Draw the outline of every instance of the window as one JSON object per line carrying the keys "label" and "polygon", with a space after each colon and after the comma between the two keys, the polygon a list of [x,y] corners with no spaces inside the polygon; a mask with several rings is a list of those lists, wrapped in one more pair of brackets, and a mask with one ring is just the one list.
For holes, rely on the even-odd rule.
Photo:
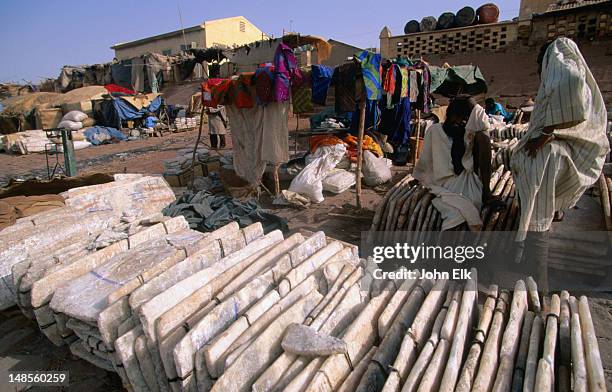
{"label": "window", "polygon": [[240,21],[239,24],[239,31],[241,32],[245,32],[246,30],[246,26],[244,21]]}
{"label": "window", "polygon": [[162,55],[166,56],[170,56],[172,54],[172,50],[170,49],[164,49],[166,50],[162,50]]}

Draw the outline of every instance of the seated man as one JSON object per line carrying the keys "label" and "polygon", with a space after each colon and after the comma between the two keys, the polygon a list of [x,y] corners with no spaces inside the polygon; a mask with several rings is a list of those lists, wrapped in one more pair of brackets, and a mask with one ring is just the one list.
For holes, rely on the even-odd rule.
{"label": "seated man", "polygon": [[507,111],[501,104],[496,102],[493,98],[487,98],[485,101],[486,114],[491,115],[495,115],[502,116],[505,122],[510,122],[513,118],[513,114]]}
{"label": "seated man", "polygon": [[547,286],[548,233],[556,214],[559,219],[562,212],[573,207],[587,189],[595,183],[599,177],[610,148],[606,133],[607,118],[604,100],[595,79],[575,42],[567,38],[559,38],[541,49],[539,60],[541,82],[527,133],[520,141],[514,150],[510,163],[520,204],[520,217],[517,240],[521,243],[527,239],[525,259],[539,267],[539,281],[543,287]]}
{"label": "seated man", "polygon": [[490,188],[491,166],[491,148],[488,134],[489,124],[485,110],[470,97],[460,97],[453,100],[448,107],[444,124],[434,124],[426,130],[422,152],[413,171],[413,177],[437,196],[432,202],[443,218],[442,230],[454,229],[466,222],[471,230],[478,230],[482,225],[480,210],[483,205],[489,205],[495,209],[501,208],[505,205],[497,198],[493,197]]}

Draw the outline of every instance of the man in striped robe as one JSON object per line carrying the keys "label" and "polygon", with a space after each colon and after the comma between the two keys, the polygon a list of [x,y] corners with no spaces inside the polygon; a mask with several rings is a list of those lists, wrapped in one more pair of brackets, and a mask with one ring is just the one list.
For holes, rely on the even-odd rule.
{"label": "man in striped robe", "polygon": [[603,98],[597,84],[575,42],[567,38],[558,38],[547,46],[540,54],[541,82],[527,133],[521,140],[514,151],[511,161],[511,168],[515,182],[521,210],[517,239],[522,245],[527,238],[527,249],[526,260],[536,263],[541,283],[547,285],[548,231],[555,216],[560,217],[563,211],[573,207],[585,191],[596,182],[601,173],[606,156],[610,149],[606,133],[607,115]]}

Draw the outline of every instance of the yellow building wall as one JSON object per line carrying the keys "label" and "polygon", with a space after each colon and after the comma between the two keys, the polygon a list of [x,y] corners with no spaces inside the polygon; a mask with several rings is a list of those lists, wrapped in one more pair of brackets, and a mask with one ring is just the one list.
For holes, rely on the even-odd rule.
{"label": "yellow building wall", "polygon": [[[231,47],[244,45],[262,39],[262,31],[252,24],[243,16],[229,18],[205,22],[205,43],[206,47],[223,46]],[[241,24],[245,28],[241,32]]]}
{"label": "yellow building wall", "polygon": [[115,49],[115,55],[119,60],[128,59],[150,53],[157,53],[161,54],[167,50],[171,50],[170,54],[175,55],[181,52],[181,45],[185,45],[185,40],[188,46],[193,42],[196,42],[198,48],[205,48],[205,34],[203,28],[198,31],[185,32],[185,36],[183,40],[183,34],[179,32],[177,34],[167,37],[161,38],[148,42],[124,48]]}

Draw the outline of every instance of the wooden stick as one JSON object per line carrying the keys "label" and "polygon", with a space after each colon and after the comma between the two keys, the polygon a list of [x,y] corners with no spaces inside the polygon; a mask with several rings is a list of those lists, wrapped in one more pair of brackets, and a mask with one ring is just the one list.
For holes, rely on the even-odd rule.
{"label": "wooden stick", "polygon": [[531,330],[535,314],[529,310],[525,316],[522,329],[520,341],[520,345],[516,362],[514,368],[514,372],[511,391],[513,392],[518,392],[522,391],[524,381],[525,367],[528,353]]}
{"label": "wooden stick", "polygon": [[558,334],[558,319],[560,312],[560,300],[559,295],[555,294],[552,296],[550,310],[547,316],[542,357],[539,362],[538,366],[538,370],[536,374],[535,391],[551,391],[551,389],[540,389],[544,386],[551,386],[555,384],[553,370],[555,367],[555,353]]}
{"label": "wooden stick", "polygon": [[571,388],[571,343],[570,320],[570,309],[569,300],[570,296],[567,291],[562,291],[560,298],[561,302],[560,306],[559,329],[559,353],[558,386],[559,392],[569,392]]}
{"label": "wooden stick", "polygon": [[525,373],[522,391],[527,392],[533,392],[534,390],[535,377],[537,369],[537,362],[539,357],[541,337],[543,326],[543,322],[540,315],[536,315],[533,322],[529,340],[529,345],[526,363],[525,366]]}
{"label": "wooden stick", "polygon": [[470,392],[476,375],[476,371],[478,367],[483,349],[493,317],[496,302],[498,295],[498,289],[497,285],[491,285],[488,291],[488,295],[483,306],[483,311],[474,336],[473,342],[462,370],[455,391],[458,392]]}
{"label": "wooden stick", "polygon": [[464,290],[457,324],[451,346],[448,360],[440,386],[440,391],[445,392],[450,392],[454,391],[459,375],[461,364],[464,358],[464,354],[467,347],[468,332],[470,332],[474,321],[474,314],[478,311],[477,304],[477,280],[476,271],[473,267],[471,270],[472,278],[467,281]]}
{"label": "wooden stick", "polygon": [[509,299],[509,292],[502,290],[497,302],[488,336],[484,347],[480,363],[472,389],[472,391],[490,391],[493,384],[499,358],[498,353],[501,342],[505,317],[507,311]]}
{"label": "wooden stick", "polygon": [[200,122],[199,126],[198,133],[192,156],[191,170],[189,186],[189,189],[193,189],[193,184],[195,177],[195,169],[194,171],[195,166],[197,150],[199,144],[201,139],[203,124],[204,111],[205,111],[204,107],[203,105],[200,114]]}
{"label": "wooden stick", "polygon": [[275,164],[273,173],[275,190],[275,195],[277,196],[279,195],[281,190],[280,190],[279,171],[280,164]]}
{"label": "wooden stick", "polygon": [[419,144],[420,140],[421,126],[421,111],[417,109],[416,111],[417,117],[417,126],[416,133],[415,150],[413,156],[414,157],[413,162],[414,165],[418,159]]}
{"label": "wooden stick", "polygon": [[538,292],[538,288],[537,284],[533,278],[534,277],[528,276],[526,279],[527,288],[528,290],[530,303],[534,311],[538,314],[542,311]]}
{"label": "wooden stick", "polygon": [[362,189],[361,184],[361,175],[363,155],[363,145],[365,122],[365,116],[366,112],[365,107],[365,95],[362,95],[359,106],[360,111],[358,139],[357,156],[356,181],[356,205],[358,209],[361,209],[361,193]]}
{"label": "wooden stick", "polygon": [[500,364],[495,382],[493,388],[493,392],[506,392],[510,390],[512,381],[512,374],[514,366],[514,362],[519,348],[521,329],[527,307],[527,290],[524,281],[519,280],[515,285],[510,311],[510,316],[503,337],[500,353]]}
{"label": "wooden stick", "polygon": [[584,349],[586,358],[586,365],[589,389],[590,392],[601,392],[606,391],[606,386],[604,372],[597,340],[589,307],[587,297],[582,295],[578,304]]}
{"label": "wooden stick", "polygon": [[580,324],[580,315],[577,313],[573,313],[571,320],[571,354],[573,374],[574,384],[574,392],[588,392],[587,381],[587,374],[582,336],[582,332]]}

